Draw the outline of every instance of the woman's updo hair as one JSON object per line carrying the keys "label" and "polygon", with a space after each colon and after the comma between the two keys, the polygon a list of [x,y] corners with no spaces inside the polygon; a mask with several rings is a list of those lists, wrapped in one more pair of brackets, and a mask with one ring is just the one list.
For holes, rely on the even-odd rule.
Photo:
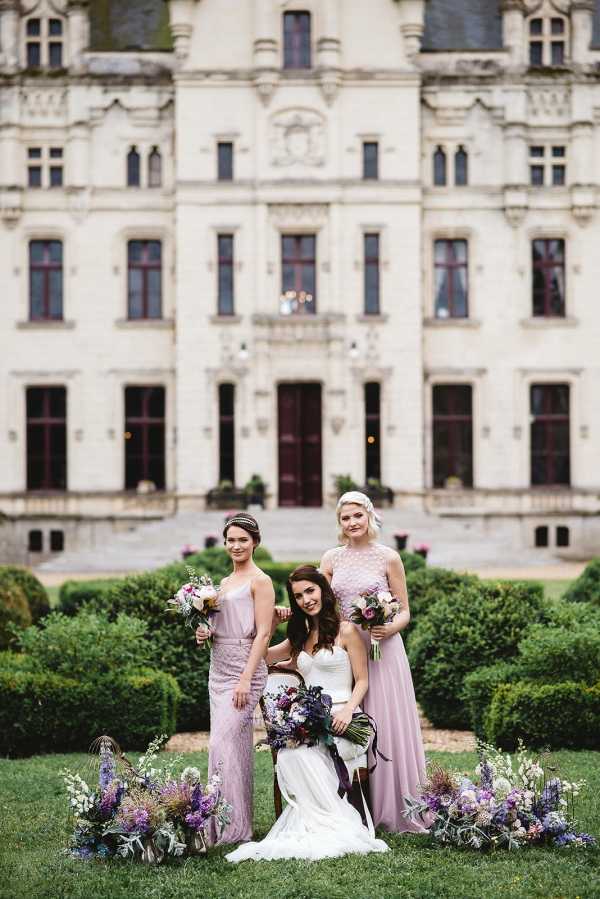
{"label": "woman's updo hair", "polygon": [[353,504],[361,506],[365,511],[368,521],[368,528],[367,535],[371,541],[376,540],[379,534],[382,522],[371,501],[364,493],[357,491],[350,491],[343,494],[339,499],[336,508],[336,516],[339,527],[338,534],[338,540],[340,544],[348,543],[348,538],[344,533],[340,520],[343,507],[346,505]]}
{"label": "woman's updo hair", "polygon": [[259,545],[261,541],[261,536],[258,524],[255,518],[251,515],[245,512],[239,512],[227,519],[223,531],[223,537],[226,541],[228,531],[231,526],[235,526],[240,528],[247,532],[251,537],[255,547]]}

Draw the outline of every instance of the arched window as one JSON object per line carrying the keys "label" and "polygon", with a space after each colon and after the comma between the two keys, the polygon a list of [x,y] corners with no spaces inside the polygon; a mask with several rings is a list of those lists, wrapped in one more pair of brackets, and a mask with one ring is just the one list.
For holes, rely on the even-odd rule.
{"label": "arched window", "polygon": [[568,31],[568,19],[558,14],[547,2],[543,8],[528,20],[529,54],[529,65],[534,66],[557,66],[564,65],[567,57]]}
{"label": "arched window", "polygon": [[454,178],[456,186],[466,186],[468,183],[468,155],[463,145],[458,147],[455,153],[454,160]]}
{"label": "arched window", "polygon": [[162,158],[159,149],[155,145],[152,149],[148,157],[148,187],[160,187],[162,183]]}
{"label": "arched window", "polygon": [[127,156],[127,185],[138,187],[140,186],[140,156],[135,146],[132,146]]}
{"label": "arched window", "polygon": [[433,157],[433,182],[435,186],[445,186],[447,182],[447,175],[446,154],[442,146],[438,146],[435,151]]}

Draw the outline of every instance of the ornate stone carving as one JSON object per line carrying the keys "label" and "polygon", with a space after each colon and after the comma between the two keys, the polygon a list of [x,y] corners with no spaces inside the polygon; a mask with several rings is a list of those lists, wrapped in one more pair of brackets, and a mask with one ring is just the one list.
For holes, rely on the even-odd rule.
{"label": "ornate stone carving", "polygon": [[22,192],[20,188],[5,188],[0,193],[0,217],[7,227],[13,228],[18,222],[22,214]]}
{"label": "ornate stone carving", "polygon": [[61,124],[66,121],[67,111],[67,90],[62,88],[31,88],[23,87],[20,92],[20,101],[24,125],[34,119],[38,125],[40,120],[44,120],[42,124]]}
{"label": "ornate stone carving", "polygon": [[564,119],[568,117],[570,112],[570,88],[561,86],[530,88],[527,92],[527,102],[528,118],[536,120],[536,124],[541,124],[541,120],[554,122],[558,119]]}
{"label": "ornate stone carving", "polygon": [[327,220],[329,208],[327,204],[279,203],[269,204],[269,215],[274,225],[279,228],[283,228],[292,227],[296,225],[304,225],[317,228],[323,227]]}
{"label": "ornate stone carving", "polygon": [[574,185],[571,189],[571,194],[572,214],[581,226],[587,225],[595,213],[595,189],[593,186],[579,185]]}
{"label": "ornate stone carving", "polygon": [[299,108],[284,110],[278,113],[273,117],[271,125],[272,141],[272,164],[281,167],[289,167],[297,165],[314,167],[323,165],[325,161],[325,120],[318,112],[308,109]]}

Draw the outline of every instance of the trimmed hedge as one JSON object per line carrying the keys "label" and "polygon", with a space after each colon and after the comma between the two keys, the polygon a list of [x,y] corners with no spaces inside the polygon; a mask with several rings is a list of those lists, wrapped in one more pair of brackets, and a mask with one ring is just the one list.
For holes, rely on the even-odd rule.
{"label": "trimmed hedge", "polygon": [[543,588],[541,584],[503,582],[495,583],[463,583],[453,595],[437,599],[417,623],[408,637],[408,651],[417,697],[425,713],[433,725],[440,727],[465,728],[471,723],[463,698],[463,688],[466,675],[478,668],[516,656],[519,642],[531,626],[540,618],[543,601]]}
{"label": "trimmed hedge", "polygon": [[600,678],[600,631],[593,627],[570,630],[546,627],[542,625],[535,625],[519,644],[519,664],[524,679],[543,683],[566,682],[564,681],[584,682],[590,685],[596,683]]}
{"label": "trimmed hedge", "polygon": [[479,739],[486,739],[486,715],[497,687],[502,684],[514,682],[521,679],[521,673],[517,662],[500,661],[494,665],[478,668],[465,676],[462,695],[469,718],[471,728]]}
{"label": "trimmed hedge", "polygon": [[32,618],[28,601],[22,588],[15,582],[7,580],[0,585],[0,649],[6,649],[16,641],[12,628],[24,629],[31,625]]}
{"label": "trimmed hedge", "polygon": [[563,599],[570,602],[589,602],[600,607],[600,558],[596,558],[591,560],[582,573],[570,586],[563,595]]}
{"label": "trimmed hedge", "polygon": [[521,683],[500,685],[495,691],[487,718],[487,738],[506,751],[514,751],[520,739],[530,748],[559,748],[600,749],[600,684],[590,687],[586,685],[570,682],[554,684]]}
{"label": "trimmed hedge", "polygon": [[0,670],[0,754],[11,756],[63,751],[87,750],[94,738],[103,733],[109,733],[125,748],[136,748],[144,746],[159,733],[170,735],[175,732],[177,706],[179,695],[177,683],[169,674],[144,668],[136,673],[125,674],[113,673],[100,680],[82,681],[52,673]]}
{"label": "trimmed hedge", "polygon": [[407,576],[413,572],[421,571],[426,568],[426,560],[422,555],[405,550],[401,550],[399,553]]}
{"label": "trimmed hedge", "polygon": [[433,567],[418,567],[407,572],[407,587],[411,618],[411,626],[439,599],[450,597],[463,585],[475,585],[480,582],[477,576],[461,574],[451,570]]}
{"label": "trimmed hedge", "polygon": [[50,609],[48,594],[38,578],[25,568],[14,566],[0,566],[0,597],[3,591],[3,586],[8,582],[16,583],[23,591],[28,602],[33,624],[49,613]]}
{"label": "trimmed hedge", "polygon": [[80,581],[67,580],[60,587],[57,611],[69,616],[76,615],[83,606],[89,603],[95,607],[99,606],[98,599],[114,585],[119,583],[121,579],[107,578],[98,580]]}

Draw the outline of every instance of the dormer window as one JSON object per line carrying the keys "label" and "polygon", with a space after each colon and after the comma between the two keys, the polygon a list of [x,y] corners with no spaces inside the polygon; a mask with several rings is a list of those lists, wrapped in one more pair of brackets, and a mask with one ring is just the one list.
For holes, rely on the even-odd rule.
{"label": "dormer window", "polygon": [[27,68],[37,68],[60,69],[64,68],[64,55],[63,51],[64,35],[64,24],[61,18],[48,18],[32,17],[25,20],[25,63]]}
{"label": "dormer window", "polygon": [[531,66],[559,66],[565,64],[567,55],[568,23],[565,17],[554,15],[550,16],[536,16],[529,19],[529,62]]}

